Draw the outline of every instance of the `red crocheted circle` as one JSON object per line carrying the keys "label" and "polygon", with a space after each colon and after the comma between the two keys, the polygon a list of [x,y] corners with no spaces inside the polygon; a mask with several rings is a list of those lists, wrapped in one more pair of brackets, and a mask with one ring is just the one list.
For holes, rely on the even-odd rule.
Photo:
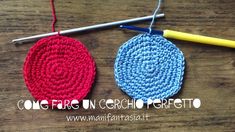
{"label": "red crocheted circle", "polygon": [[53,100],[59,100],[63,101],[67,100],[69,101],[76,100],[80,101],[87,95],[91,88],[96,74],[95,67],[95,63],[85,46],[81,42],[74,39],[62,36],[53,36],[39,40],[30,50],[25,60],[24,67],[24,79],[27,86],[32,95],[35,99],[40,101],[47,100],[50,106],[52,101]]}

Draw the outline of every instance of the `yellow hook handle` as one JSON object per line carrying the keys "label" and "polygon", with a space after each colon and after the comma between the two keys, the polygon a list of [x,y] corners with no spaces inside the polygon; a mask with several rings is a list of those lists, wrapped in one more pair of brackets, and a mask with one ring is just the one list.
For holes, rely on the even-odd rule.
{"label": "yellow hook handle", "polygon": [[164,30],[163,36],[167,38],[169,38],[181,40],[193,42],[206,44],[219,46],[223,46],[233,48],[235,48],[235,41],[223,39],[211,37],[206,36],[198,35],[187,33],[181,32],[170,30]]}

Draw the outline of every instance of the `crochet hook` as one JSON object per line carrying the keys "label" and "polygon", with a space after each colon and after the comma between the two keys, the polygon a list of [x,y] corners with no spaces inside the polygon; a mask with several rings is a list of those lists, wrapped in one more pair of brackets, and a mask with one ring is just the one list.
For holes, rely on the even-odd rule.
{"label": "crochet hook", "polygon": [[[71,29],[65,30],[58,32],[62,35],[63,35],[79,32],[91,30],[105,28],[113,26],[118,26],[122,24],[124,24],[136,22],[140,21],[151,20],[153,17],[153,15],[149,15],[151,16],[148,16],[136,18],[124,20],[113,22],[106,23],[94,25],[78,28]],[[50,32],[52,33],[48,33],[37,35],[32,36],[23,38],[15,39],[11,41],[14,43],[21,43],[34,41],[39,39],[45,37],[56,35],[59,33],[57,32]],[[158,18],[164,17],[164,14],[159,14],[154,17]]]}
{"label": "crochet hook", "polygon": [[159,30],[155,30],[147,28],[143,28],[132,26],[130,26],[120,25],[120,28],[124,28],[126,29],[138,31],[143,32],[147,32],[152,34],[156,34],[164,36],[166,38],[168,38],[180,40],[194,42],[199,43],[212,45],[221,46],[232,48],[235,48],[235,41],[231,40],[223,39],[212,37],[205,36],[192,34],[188,33],[181,32],[177,31],[169,30],[162,30],[164,31]]}

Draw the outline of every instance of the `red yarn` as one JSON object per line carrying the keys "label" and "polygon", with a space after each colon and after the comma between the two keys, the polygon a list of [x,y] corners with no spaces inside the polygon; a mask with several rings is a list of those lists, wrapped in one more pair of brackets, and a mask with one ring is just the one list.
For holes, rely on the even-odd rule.
{"label": "red yarn", "polygon": [[57,20],[56,17],[54,4],[54,0],[50,0],[50,2],[52,13],[53,20],[52,23],[52,32],[55,32],[55,24]]}
{"label": "red yarn", "polygon": [[95,63],[85,46],[81,42],[68,37],[60,36],[56,35],[51,37],[44,38],[38,41],[30,50],[25,60],[23,71],[24,73],[24,79],[27,86],[33,97],[37,100],[47,100],[50,106],[52,100],[68,100],[70,101],[75,99],[80,101],[87,95],[91,88],[94,81],[95,76],[96,72],[95,67]]}

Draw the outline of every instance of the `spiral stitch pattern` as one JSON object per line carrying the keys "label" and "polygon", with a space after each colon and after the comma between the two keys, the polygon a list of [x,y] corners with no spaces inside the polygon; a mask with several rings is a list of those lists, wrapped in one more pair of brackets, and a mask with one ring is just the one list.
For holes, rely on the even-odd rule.
{"label": "spiral stitch pattern", "polygon": [[142,99],[146,103],[148,99],[165,99],[170,97],[177,93],[180,90],[183,78],[184,70],[184,65],[185,65],[183,53],[172,43],[161,36],[157,35],[143,34],[134,37],[122,45],[119,50],[115,61],[114,68],[115,79],[118,86],[126,93],[134,99]]}
{"label": "spiral stitch pattern", "polygon": [[96,72],[95,67],[95,63],[85,46],[81,42],[68,37],[60,36],[54,36],[40,39],[29,51],[25,61],[23,70],[24,74],[24,79],[27,86],[33,97],[39,101],[43,100],[47,100],[50,106],[52,100],[60,100],[62,101],[66,100],[70,100],[70,101],[75,99],[80,101],[87,95],[91,88],[95,77]]}

